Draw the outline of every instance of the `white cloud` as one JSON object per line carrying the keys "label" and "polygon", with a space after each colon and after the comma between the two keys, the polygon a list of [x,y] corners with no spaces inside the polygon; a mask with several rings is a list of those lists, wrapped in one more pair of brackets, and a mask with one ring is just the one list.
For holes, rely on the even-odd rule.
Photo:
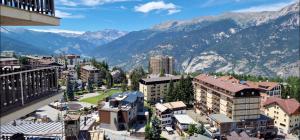
{"label": "white cloud", "polygon": [[43,32],[58,33],[67,33],[78,34],[79,35],[85,33],[81,31],[66,30],[60,29],[28,29],[30,30],[39,32]]}
{"label": "white cloud", "polygon": [[180,11],[176,5],[172,3],[166,3],[162,1],[155,1],[157,2],[152,1],[154,2],[150,2],[137,6],[135,6],[135,11],[139,12],[146,13],[156,10],[167,10],[168,12],[168,14],[173,14],[179,12],[180,12]]}
{"label": "white cloud", "polygon": [[56,10],[55,13],[56,16],[62,18],[84,18],[84,16],[82,15],[75,15],[71,13],[65,12],[58,10]]}
{"label": "white cloud", "polygon": [[82,0],[82,4],[86,6],[95,6],[104,4],[109,3],[122,2],[127,1],[131,1],[129,0]]}
{"label": "white cloud", "polygon": [[268,11],[277,11],[283,8],[284,7],[289,5],[295,3],[295,1],[291,1],[289,2],[285,2],[272,4],[264,5],[255,6],[243,9],[241,9],[233,11],[234,12],[253,12]]}
{"label": "white cloud", "polygon": [[59,0],[59,2],[61,5],[70,6],[77,6],[78,4],[79,3],[69,0]]}

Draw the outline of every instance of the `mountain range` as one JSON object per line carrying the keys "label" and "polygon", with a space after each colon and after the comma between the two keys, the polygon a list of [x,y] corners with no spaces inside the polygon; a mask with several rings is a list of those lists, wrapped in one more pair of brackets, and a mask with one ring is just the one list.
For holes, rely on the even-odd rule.
{"label": "mountain range", "polygon": [[114,66],[119,66],[129,70],[137,66],[147,67],[147,62],[149,57],[155,55],[169,55],[175,57],[175,65],[177,70],[188,73],[197,71],[210,72],[230,72],[268,76],[287,76],[292,75],[299,76],[299,68],[300,64],[299,55],[299,2],[288,6],[278,11],[252,12],[236,13],[238,12],[225,13],[221,15],[201,17],[190,20],[170,21],[156,25],[151,28],[143,30],[130,32],[124,32],[115,30],[111,30],[95,32],[87,32],[80,34],[56,33],[46,33],[22,29],[7,31],[1,31],[1,46],[5,46],[3,50],[8,49],[24,53],[29,51],[37,53],[73,53],[80,54],[84,56],[93,56],[99,59],[108,61],[108,63]]}

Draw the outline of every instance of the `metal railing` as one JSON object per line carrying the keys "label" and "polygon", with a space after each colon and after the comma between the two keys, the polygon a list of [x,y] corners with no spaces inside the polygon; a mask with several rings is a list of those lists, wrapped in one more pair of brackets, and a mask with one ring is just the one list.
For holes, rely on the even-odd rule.
{"label": "metal railing", "polygon": [[0,5],[4,5],[10,7],[11,7],[28,11],[35,12],[42,14],[48,15],[51,16],[55,16],[55,11],[54,0],[0,0]]}

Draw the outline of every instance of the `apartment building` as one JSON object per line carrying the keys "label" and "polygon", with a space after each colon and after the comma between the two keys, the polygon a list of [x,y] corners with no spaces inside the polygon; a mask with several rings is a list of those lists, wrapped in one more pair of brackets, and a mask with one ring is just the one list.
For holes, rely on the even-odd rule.
{"label": "apartment building", "polygon": [[214,137],[216,133],[220,136],[224,136],[234,130],[239,131],[245,131],[251,136],[256,136],[260,131],[260,135],[264,135],[269,134],[275,135],[277,132],[274,126],[274,120],[271,118],[260,114],[260,92],[258,89],[250,87],[246,85],[240,84],[237,80],[207,75],[208,74],[202,74],[194,78],[195,95],[195,99],[194,108],[196,112],[209,115],[213,123],[210,124],[215,128],[211,132]]}
{"label": "apartment building", "polygon": [[179,81],[181,77],[179,76],[170,76],[166,77],[162,77],[148,78],[141,79],[139,82],[139,91],[143,93],[144,95],[145,100],[152,103],[159,102],[165,98],[165,93],[167,92],[171,79],[174,83],[174,85]]}
{"label": "apartment building", "polygon": [[281,98],[281,84],[276,82],[270,82],[266,81],[262,82],[256,82],[246,81],[245,85],[247,85],[253,88],[255,88],[259,90],[260,92],[261,99],[260,104],[261,102],[260,107],[261,111],[264,111],[264,107],[263,106],[267,99],[272,96],[274,97],[278,97]]}
{"label": "apartment building", "polygon": [[105,101],[100,104],[99,114],[100,122],[101,127],[102,127],[115,130],[127,130],[131,126],[138,120],[145,121],[147,117],[145,117],[146,112],[145,114],[144,105],[144,101],[143,94],[140,92],[137,91],[133,92],[128,92],[115,94],[110,97],[108,97]]}
{"label": "apartment building", "polygon": [[152,74],[160,74],[162,72],[165,74],[173,74],[174,68],[174,58],[169,56],[152,56],[154,57],[150,57],[149,64],[149,73]]}
{"label": "apartment building", "polygon": [[238,83],[234,83],[231,81],[224,80],[217,77],[204,74],[195,77],[193,82],[195,90],[195,103],[194,107],[196,112],[204,114],[212,114],[210,113],[219,114],[223,114],[234,120],[258,119],[260,115],[259,107],[260,103],[260,95],[258,90]]}
{"label": "apartment building", "polygon": [[80,78],[82,81],[83,82],[88,82],[88,80],[90,80],[95,83],[99,82],[101,78],[100,75],[100,70],[95,67],[91,65],[84,65],[86,66],[82,66],[81,69],[81,73]]}
{"label": "apartment building", "polygon": [[162,104],[160,103],[156,103],[155,106],[155,114],[161,122],[161,127],[164,128],[168,126],[172,126],[172,118],[177,114],[186,114],[186,105],[181,101],[177,101],[175,102],[170,102]]}
{"label": "apartment building", "polygon": [[293,99],[283,99],[276,97],[269,97],[264,104],[265,111],[265,115],[266,115],[274,119],[275,121],[275,125],[279,130],[279,131],[287,134],[289,133],[294,129],[300,126],[300,104],[297,100]]}
{"label": "apartment building", "polygon": [[19,60],[13,57],[9,57],[11,58],[0,58],[0,67],[9,66],[19,66],[20,65]]}

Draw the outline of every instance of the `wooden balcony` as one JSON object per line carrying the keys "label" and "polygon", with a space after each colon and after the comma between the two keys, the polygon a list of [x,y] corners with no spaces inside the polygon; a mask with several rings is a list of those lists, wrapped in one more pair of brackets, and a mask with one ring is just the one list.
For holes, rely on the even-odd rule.
{"label": "wooden balcony", "polygon": [[54,2],[55,0],[5,0],[0,0],[0,25],[3,26],[44,26],[48,25],[53,26],[58,26],[60,23],[60,18],[55,17],[55,9]]}

